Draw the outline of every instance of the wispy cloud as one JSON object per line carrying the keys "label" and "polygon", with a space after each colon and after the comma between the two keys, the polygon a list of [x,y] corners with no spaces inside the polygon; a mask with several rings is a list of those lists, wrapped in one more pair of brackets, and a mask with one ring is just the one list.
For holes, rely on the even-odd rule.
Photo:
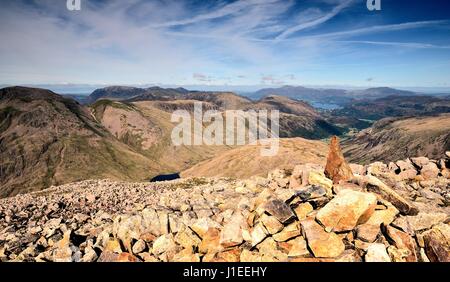
{"label": "wispy cloud", "polygon": [[295,26],[288,28],[275,38],[277,40],[285,39],[286,38],[292,34],[306,29],[315,27],[324,23],[328,21],[337,15],[344,9],[351,5],[353,1],[354,0],[347,0],[332,9],[329,13],[322,15],[316,19],[304,22],[301,23]]}
{"label": "wispy cloud", "polygon": [[450,20],[432,20],[428,21],[407,22],[395,24],[379,25],[371,26],[362,28],[352,29],[341,31],[308,36],[303,38],[329,38],[327,39],[348,37],[357,35],[368,34],[383,32],[389,32],[398,31],[428,27],[434,27],[439,26],[450,23]]}
{"label": "wispy cloud", "polygon": [[405,42],[396,42],[378,41],[356,40],[354,41],[349,40],[345,41],[336,41],[342,43],[360,44],[379,45],[384,46],[403,47],[410,48],[429,49],[450,49],[450,45],[438,45],[425,43]]}
{"label": "wispy cloud", "polygon": [[228,16],[232,15],[235,16],[236,14],[245,10],[252,6],[264,4],[274,3],[280,0],[240,0],[229,4],[223,5],[223,6],[215,10],[199,14],[189,18],[185,19],[178,20],[165,22],[151,25],[154,27],[169,27],[192,24],[203,21],[211,20]]}

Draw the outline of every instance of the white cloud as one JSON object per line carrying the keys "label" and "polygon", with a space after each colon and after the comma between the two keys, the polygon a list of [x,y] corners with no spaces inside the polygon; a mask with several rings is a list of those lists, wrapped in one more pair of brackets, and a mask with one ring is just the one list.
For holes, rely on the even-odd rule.
{"label": "white cloud", "polygon": [[383,46],[404,47],[409,48],[430,49],[450,49],[450,46],[444,45],[438,45],[425,43],[407,42],[396,42],[378,41],[356,40],[353,41],[349,40],[345,40],[347,41],[336,41],[342,43],[360,44],[379,45]]}
{"label": "white cloud", "polygon": [[275,38],[277,40],[285,39],[286,38],[290,35],[299,31],[315,27],[324,23],[335,17],[337,15],[344,9],[351,5],[353,1],[353,0],[346,0],[335,7],[328,13],[321,15],[317,18],[310,20],[301,22],[301,23],[295,26],[291,27],[287,29]]}

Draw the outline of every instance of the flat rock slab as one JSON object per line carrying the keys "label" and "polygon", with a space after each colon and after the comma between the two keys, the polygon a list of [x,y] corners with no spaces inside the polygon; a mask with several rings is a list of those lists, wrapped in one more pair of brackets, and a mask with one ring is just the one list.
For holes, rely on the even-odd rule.
{"label": "flat rock slab", "polygon": [[309,247],[313,253],[315,257],[322,258],[333,258],[337,257],[343,253],[345,249],[345,246],[340,237],[334,233],[329,233],[324,230],[323,227],[313,220],[306,220],[301,222],[301,225],[304,236],[306,239]]}
{"label": "flat rock slab", "polygon": [[375,210],[377,199],[375,195],[351,190],[344,190],[339,194],[319,211],[316,217],[316,219],[326,227],[327,231],[334,231],[339,232],[352,230],[355,226],[368,220]]}
{"label": "flat rock slab", "polygon": [[278,199],[275,199],[268,201],[264,206],[265,211],[276,218],[281,222],[284,223],[295,217],[295,215],[289,206],[284,202]]}
{"label": "flat rock slab", "polygon": [[415,206],[381,181],[377,178],[371,175],[364,176],[364,180],[367,184],[366,188],[370,191],[375,193],[379,195],[384,199],[392,203],[402,214],[409,215],[417,215],[419,211],[416,206]]}

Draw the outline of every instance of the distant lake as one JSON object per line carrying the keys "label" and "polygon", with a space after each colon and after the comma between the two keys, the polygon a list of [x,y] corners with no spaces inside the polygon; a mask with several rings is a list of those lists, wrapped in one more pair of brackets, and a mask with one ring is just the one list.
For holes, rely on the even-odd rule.
{"label": "distant lake", "polygon": [[180,178],[180,174],[178,173],[174,173],[176,174],[171,174],[159,175],[151,179],[150,182],[159,182],[170,181],[175,180]]}
{"label": "distant lake", "polygon": [[328,110],[341,109],[342,107],[336,104],[329,103],[315,102],[310,102],[311,105],[316,108]]}

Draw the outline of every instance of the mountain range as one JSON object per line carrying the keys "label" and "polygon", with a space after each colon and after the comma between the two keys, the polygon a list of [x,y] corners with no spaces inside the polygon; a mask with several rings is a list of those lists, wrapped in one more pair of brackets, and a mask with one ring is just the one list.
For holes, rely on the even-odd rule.
{"label": "mountain range", "polygon": [[284,86],[279,88],[265,88],[250,94],[249,97],[256,99],[269,95],[279,95],[299,100],[303,100],[312,103],[337,104],[335,105],[343,106],[355,100],[371,100],[391,96],[413,96],[418,94],[414,92],[395,89],[387,87],[370,88],[362,90],[327,89],[325,88],[310,88],[299,86]]}
{"label": "mountain range", "polygon": [[[184,176],[206,175],[244,177],[266,174],[271,168],[287,166],[299,159],[299,164],[310,160],[315,163],[323,162],[326,151],[325,143],[306,139],[326,140],[333,135],[341,135],[351,128],[366,129],[346,139],[343,144],[345,154],[354,162],[365,163],[375,160],[388,160],[413,155],[437,156],[449,149],[448,103],[445,99],[402,92],[398,96],[376,97],[389,94],[393,89],[369,90],[371,99],[354,100],[338,111],[318,111],[307,102],[286,96],[268,95],[255,100],[230,92],[191,91],[181,88],[139,88],[115,86],[95,90],[88,98],[89,104],[83,105],[71,98],[43,89],[20,87],[9,87],[0,90],[0,197],[10,196],[86,179],[103,179],[145,181],[162,174],[180,173]],[[228,110],[280,110],[280,155],[273,159],[261,159],[257,154],[257,146],[236,147],[230,146],[174,146],[171,141],[171,132],[176,124],[170,122],[172,111],[182,109],[192,113],[196,102],[203,102],[204,110],[213,109],[224,115]],[[349,100],[351,95],[361,98],[361,92],[345,93]],[[388,116],[372,126],[372,122]],[[364,118],[374,119],[367,122]]]}
{"label": "mountain range", "polygon": [[[152,90],[153,96],[136,89],[124,88],[125,95],[116,87],[94,91],[94,97],[103,97],[89,106],[84,106],[70,98],[62,96],[48,90],[22,87],[8,87],[0,90],[0,197],[9,196],[85,179],[107,178],[119,180],[147,180],[159,174],[179,172],[230,149],[230,146],[173,146],[170,139],[172,130],[175,125],[170,120],[172,111],[176,109],[186,109],[192,111],[194,101],[201,101],[209,107],[222,112],[232,109],[277,109],[281,111],[283,122],[280,127],[281,135],[293,137],[323,138],[335,134],[339,131],[306,103],[281,97],[269,97],[256,102],[232,93],[187,92],[182,90],[162,89]],[[130,96],[138,93],[142,94],[130,98]],[[128,100],[113,100],[127,98]]]}

